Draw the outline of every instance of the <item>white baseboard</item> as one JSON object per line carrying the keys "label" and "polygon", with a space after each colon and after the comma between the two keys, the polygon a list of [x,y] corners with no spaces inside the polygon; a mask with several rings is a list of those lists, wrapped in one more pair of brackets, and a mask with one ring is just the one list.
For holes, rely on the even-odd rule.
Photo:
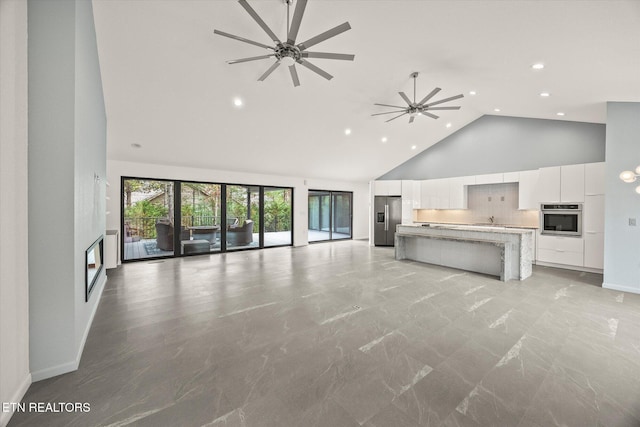
{"label": "white baseboard", "polygon": [[603,283],[603,288],[620,291],[638,294],[640,294],[640,287],[633,287],[608,283],[604,282],[606,283]]}
{"label": "white baseboard", "polygon": [[[11,403],[17,403],[21,402],[32,382],[32,374],[27,374],[25,378],[9,401]],[[5,427],[7,426],[10,420],[13,415],[13,412],[4,412],[0,411],[0,426]]]}
{"label": "white baseboard", "polygon": [[579,271],[599,274],[603,274],[603,269],[597,269],[588,267],[574,266],[569,265],[552,263],[540,261],[536,261],[534,265],[565,269],[575,271]]}
{"label": "white baseboard", "polygon": [[52,367],[30,373],[33,382],[50,378],[77,370],[79,366],[81,358],[87,338],[105,286],[107,281],[107,276],[103,273],[103,279],[98,285],[97,293],[92,293],[91,297],[97,297],[98,301],[95,305],[92,311],[77,352],[75,360]]}

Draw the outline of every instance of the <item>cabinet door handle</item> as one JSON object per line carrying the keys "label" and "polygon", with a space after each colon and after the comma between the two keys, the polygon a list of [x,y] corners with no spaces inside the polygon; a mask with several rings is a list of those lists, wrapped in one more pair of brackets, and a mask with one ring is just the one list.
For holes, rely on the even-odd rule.
{"label": "cabinet door handle", "polygon": [[556,249],[556,252],[560,252],[564,253],[565,251],[564,250]]}
{"label": "cabinet door handle", "polygon": [[587,234],[595,234],[598,232],[594,231],[586,231]]}

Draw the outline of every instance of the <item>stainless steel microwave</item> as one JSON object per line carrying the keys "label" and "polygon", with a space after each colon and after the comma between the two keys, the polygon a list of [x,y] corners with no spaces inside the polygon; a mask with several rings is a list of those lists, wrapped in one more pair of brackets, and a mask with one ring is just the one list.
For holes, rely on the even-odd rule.
{"label": "stainless steel microwave", "polygon": [[569,203],[567,204],[541,204],[541,222],[540,226],[541,234],[546,235],[552,235],[582,237],[582,203]]}

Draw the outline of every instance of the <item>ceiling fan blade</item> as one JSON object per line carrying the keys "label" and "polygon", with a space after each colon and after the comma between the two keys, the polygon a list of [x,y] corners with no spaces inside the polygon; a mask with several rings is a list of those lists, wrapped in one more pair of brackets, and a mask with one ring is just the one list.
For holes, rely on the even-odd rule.
{"label": "ceiling fan blade", "polygon": [[425,111],[422,111],[421,114],[424,115],[425,115],[434,119],[438,119],[439,117],[439,116],[429,113]]}
{"label": "ceiling fan blade", "polygon": [[350,54],[331,53],[317,52],[302,52],[302,57],[327,59],[344,60],[348,60],[353,61],[356,55]]}
{"label": "ceiling fan blade", "polygon": [[404,109],[407,107],[402,106],[398,106],[385,104],[375,103],[374,105],[378,106],[382,106],[396,108]]}
{"label": "ceiling fan blade", "polygon": [[375,116],[388,114],[399,113],[404,111],[406,110],[399,110],[395,111],[385,112],[372,114],[371,116]]}
{"label": "ceiling fan blade", "polygon": [[264,59],[275,56],[275,54],[271,54],[269,55],[265,55],[253,57],[244,58],[235,60],[225,61],[229,64],[234,64]]}
{"label": "ceiling fan blade", "polygon": [[238,0],[241,5],[251,16],[258,24],[269,36],[276,44],[281,43],[277,36],[273,32],[248,3],[246,0]]}
{"label": "ceiling fan blade", "polygon": [[407,104],[411,106],[412,104],[411,100],[408,97],[404,92],[399,92],[399,95],[404,99]]}
{"label": "ceiling fan blade", "polygon": [[258,81],[263,81],[281,64],[279,63],[281,62],[277,61],[269,67],[270,68],[266,70],[266,72],[259,77]]}
{"label": "ceiling fan blade", "polygon": [[292,79],[294,86],[295,87],[300,86],[300,82],[298,76],[297,71],[295,67],[295,64],[294,64],[290,66],[289,67],[289,68]]}
{"label": "ceiling fan blade", "polygon": [[245,38],[233,35],[222,31],[216,30],[214,28],[214,34],[216,34],[233,39],[254,45],[264,48],[272,50],[274,50],[274,47],[258,42],[253,41]]}
{"label": "ceiling fan blade", "polygon": [[403,116],[407,114],[410,114],[406,112],[404,112],[404,113],[390,119],[384,122],[389,122]]}
{"label": "ceiling fan blade", "polygon": [[458,110],[462,107],[458,106],[454,106],[452,107],[426,107],[426,109],[431,110]]}
{"label": "ceiling fan blade", "polygon": [[297,62],[309,69],[315,72],[323,77],[328,80],[332,80],[333,76],[306,60],[302,59],[298,60]]}
{"label": "ceiling fan blade", "polygon": [[429,100],[438,93],[441,89],[441,88],[436,87],[425,97],[417,104],[421,105],[428,101]]}
{"label": "ceiling fan blade", "polygon": [[344,32],[351,29],[349,22],[345,22],[312,38],[304,42],[297,45],[297,46],[301,51],[306,49],[312,46]]}
{"label": "ceiling fan blade", "polygon": [[307,0],[297,0],[293,18],[291,24],[288,35],[287,39],[287,43],[291,44],[295,44],[295,40],[297,36],[302,18],[306,7]]}
{"label": "ceiling fan blade", "polygon": [[430,107],[436,105],[453,100],[458,99],[463,97],[465,95],[459,94],[461,95],[458,95],[447,98],[437,101],[430,103],[425,105],[425,107]]}
{"label": "ceiling fan blade", "polygon": [[415,116],[411,116],[409,122],[409,123],[413,123],[414,119],[415,121]]}

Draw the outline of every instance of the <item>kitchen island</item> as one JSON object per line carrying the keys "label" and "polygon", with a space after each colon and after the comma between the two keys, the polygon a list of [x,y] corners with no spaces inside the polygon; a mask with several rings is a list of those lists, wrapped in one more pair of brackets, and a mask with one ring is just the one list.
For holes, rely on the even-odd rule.
{"label": "kitchen island", "polygon": [[530,276],[532,272],[534,230],[529,229],[483,226],[447,225],[397,225],[395,237],[395,257],[399,260],[406,259],[498,276],[502,280],[523,280]]}

